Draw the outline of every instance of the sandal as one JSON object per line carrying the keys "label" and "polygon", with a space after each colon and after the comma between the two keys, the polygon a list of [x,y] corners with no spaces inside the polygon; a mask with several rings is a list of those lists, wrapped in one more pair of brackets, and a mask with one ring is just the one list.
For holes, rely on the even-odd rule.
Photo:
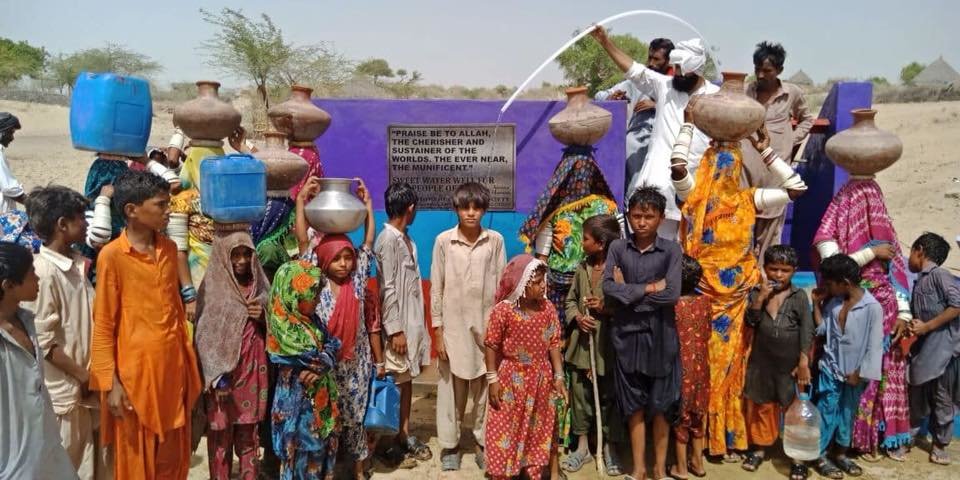
{"label": "sandal", "polygon": [[930,454],[929,459],[930,462],[938,465],[947,466],[951,464],[951,461],[950,457],[944,449],[937,447],[933,447]]}
{"label": "sandal", "polygon": [[707,474],[705,470],[697,470],[695,469],[690,461],[688,461],[687,468],[688,472],[695,477],[699,478],[703,478],[707,476]]}
{"label": "sandal", "polygon": [[623,475],[623,470],[615,453],[613,448],[608,445],[606,445],[603,450],[603,456],[604,464],[607,476],[618,477]]}
{"label": "sandal", "polygon": [[406,445],[405,445],[407,452],[413,456],[417,461],[427,461],[432,459],[432,453],[429,447],[421,441],[416,436],[408,436],[406,440]]}
{"label": "sandal", "polygon": [[860,454],[859,458],[864,461],[870,463],[877,463],[882,460],[882,456],[875,452]]}
{"label": "sandal", "polygon": [[461,464],[461,457],[459,452],[453,451],[441,455],[441,471],[456,471],[460,470]]}
{"label": "sandal", "polygon": [[807,480],[809,476],[809,470],[807,466],[803,464],[793,463],[791,466],[789,476],[790,480]]}
{"label": "sandal", "polygon": [[821,457],[817,462],[815,468],[818,474],[826,478],[837,480],[843,479],[845,474],[831,461],[825,457]]}
{"label": "sandal", "polygon": [[677,465],[671,465],[668,469],[667,473],[669,477],[675,480],[689,480],[688,476],[681,475],[675,472]]}
{"label": "sandal", "polygon": [[562,470],[572,473],[577,472],[586,464],[592,462],[593,459],[589,452],[583,452],[573,451],[566,456],[561,462],[560,466]]}
{"label": "sandal", "polygon": [[764,460],[763,457],[753,452],[749,452],[741,465],[744,470],[750,472],[756,472]]}
{"label": "sandal", "polygon": [[418,463],[415,459],[407,454],[406,450],[399,445],[393,445],[383,452],[382,457],[386,464],[390,465],[397,469],[409,470],[417,467]]}
{"label": "sandal", "polygon": [[854,477],[858,477],[862,475],[864,470],[849,458],[845,456],[835,459],[836,466],[849,476]]}
{"label": "sandal", "polygon": [[901,463],[906,461],[906,457],[907,449],[902,446],[896,449],[890,450],[884,450],[887,457],[893,460]]}
{"label": "sandal", "polygon": [[722,460],[723,463],[739,463],[744,460],[744,456],[737,452],[732,451],[723,455]]}

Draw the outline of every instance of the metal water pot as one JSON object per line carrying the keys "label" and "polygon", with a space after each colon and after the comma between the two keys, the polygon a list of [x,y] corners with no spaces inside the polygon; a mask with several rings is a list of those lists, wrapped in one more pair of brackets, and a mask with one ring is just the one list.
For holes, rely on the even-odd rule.
{"label": "metal water pot", "polygon": [[308,222],[313,228],[321,232],[332,234],[353,232],[364,222],[366,215],[366,208],[362,201],[352,193],[351,188],[354,180],[342,178],[320,178],[320,191],[315,198],[308,203],[305,208],[305,215]]}

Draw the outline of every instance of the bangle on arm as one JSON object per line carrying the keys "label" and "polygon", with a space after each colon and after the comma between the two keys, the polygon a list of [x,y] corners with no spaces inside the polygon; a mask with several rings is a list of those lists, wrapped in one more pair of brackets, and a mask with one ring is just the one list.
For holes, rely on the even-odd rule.
{"label": "bangle on arm", "polygon": [[497,372],[493,371],[493,372],[488,371],[485,375],[488,384],[499,383],[498,375]]}
{"label": "bangle on arm", "polygon": [[181,288],[180,293],[182,299],[184,303],[191,303],[196,300],[197,296],[197,291],[193,285],[187,285]]}

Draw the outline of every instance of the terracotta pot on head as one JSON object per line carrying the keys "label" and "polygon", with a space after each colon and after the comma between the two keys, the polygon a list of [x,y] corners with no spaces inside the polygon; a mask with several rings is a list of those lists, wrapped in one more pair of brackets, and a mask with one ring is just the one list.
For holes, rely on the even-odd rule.
{"label": "terracotta pot on head", "polygon": [[265,132],[266,145],[253,154],[266,165],[267,197],[284,198],[290,195],[289,190],[301,181],[308,171],[309,165],[302,157],[287,150],[287,136],[282,132],[274,130]]}
{"label": "terracotta pot on head", "polygon": [[755,133],[764,124],[766,113],[764,106],[744,93],[744,80],[747,74],[736,72],[722,72],[723,82],[718,92],[706,95],[701,95],[692,106],[693,122],[697,128],[714,140],[728,142],[737,142]]}
{"label": "terracotta pot on head", "polygon": [[836,164],[848,171],[851,175],[860,177],[871,178],[878,172],[889,167],[899,159],[902,153],[903,147],[901,140],[894,134],[877,128],[874,121],[876,110],[870,109],[856,109],[852,111],[854,124],[849,128],[836,134],[827,141],[825,147],[827,156]]}
{"label": "terracotta pot on head", "polygon": [[213,81],[200,81],[196,82],[198,89],[198,97],[179,105],[174,110],[173,121],[174,125],[178,126],[191,141],[193,145],[200,146],[217,147],[222,146],[222,140],[232,134],[241,124],[241,114],[231,105],[220,98],[218,92],[221,83]]}
{"label": "terracotta pot on head", "polygon": [[292,144],[312,143],[325,132],[331,122],[330,114],[313,104],[310,98],[313,89],[304,86],[292,85],[290,98],[286,101],[270,108],[268,114],[272,122],[284,113],[290,114],[292,118],[292,124],[279,126],[275,123],[275,128],[280,131],[286,133]]}
{"label": "terracotta pot on head", "polygon": [[567,103],[565,107],[548,121],[549,129],[554,138],[567,146],[589,146],[595,144],[608,132],[612,122],[612,113],[590,102],[586,86],[566,89]]}

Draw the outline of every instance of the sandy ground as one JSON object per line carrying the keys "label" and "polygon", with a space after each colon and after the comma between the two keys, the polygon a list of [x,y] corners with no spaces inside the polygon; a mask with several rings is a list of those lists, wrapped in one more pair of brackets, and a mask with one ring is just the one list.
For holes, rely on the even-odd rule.
{"label": "sandy ground", "polygon": [[[923,231],[937,232],[952,241],[960,231],[960,101],[917,104],[878,104],[878,125],[899,135],[905,144],[903,158],[891,168],[881,173],[878,179],[885,192],[887,204],[902,242],[907,246]],[[25,128],[17,133],[16,140],[6,152],[12,170],[28,189],[51,182],[82,190],[87,169],[92,160],[92,154],[72,149],[69,137],[68,110],[63,107],[0,100],[0,111],[10,111],[19,116]],[[473,454],[464,455],[461,472],[441,474],[434,426],[435,392],[430,376],[426,375],[417,389],[413,415],[414,434],[428,440],[436,458],[411,471],[391,471],[377,462],[374,478],[393,479],[479,479],[483,476],[475,464]],[[865,478],[880,479],[923,478],[930,480],[960,478],[960,466],[938,467],[928,463],[925,452],[914,450],[905,464],[898,464],[888,460],[875,464],[864,464]],[[764,463],[759,472],[752,475],[742,471],[738,465],[708,465],[706,469],[712,478],[748,479],[783,478],[789,468],[786,459]],[[156,108],[151,144],[164,146],[172,131],[171,112],[166,108]],[[203,444],[194,458],[190,479],[207,478],[205,448]],[[570,479],[599,478],[592,462]],[[960,253],[954,247],[946,265],[960,275]],[[951,447],[952,456],[960,463],[960,446]],[[472,436],[465,429],[464,439]],[[472,451],[472,442],[464,451]]]}

